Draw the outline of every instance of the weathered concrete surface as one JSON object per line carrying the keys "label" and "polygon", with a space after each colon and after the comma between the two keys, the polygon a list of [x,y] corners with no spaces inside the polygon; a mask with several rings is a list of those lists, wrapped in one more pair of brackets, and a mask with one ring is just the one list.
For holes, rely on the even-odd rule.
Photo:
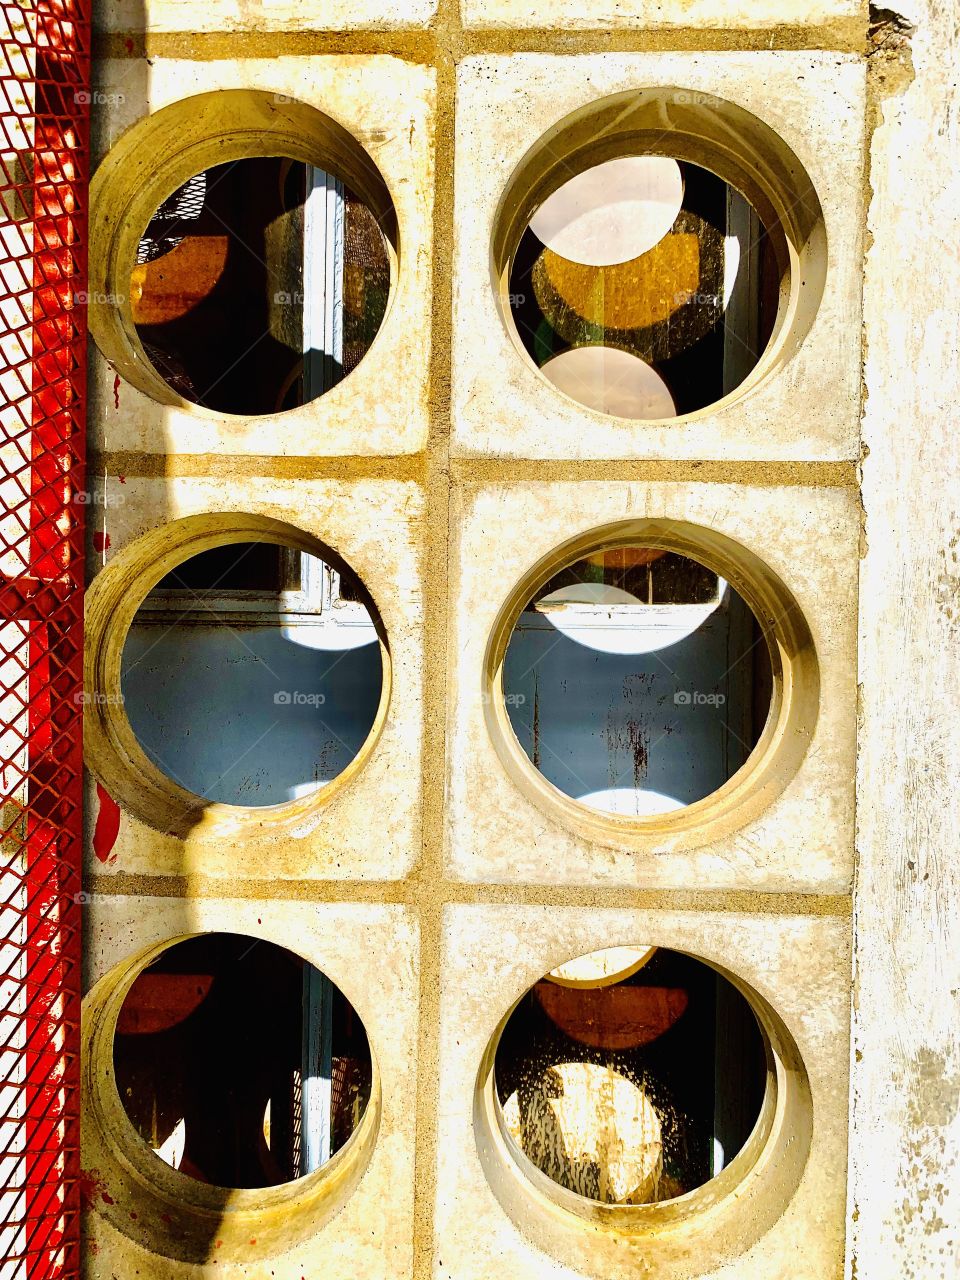
{"label": "weathered concrete surface", "polygon": [[[267,31],[280,32],[303,29],[304,11],[298,0],[210,0],[203,5],[191,0],[125,0],[104,0],[95,9],[95,20],[100,30],[125,32],[132,29],[153,32],[222,32]],[[322,15],[323,28],[330,31],[386,30],[427,25],[436,13],[437,0],[393,0],[388,9],[380,0],[325,0]],[[837,4],[842,13],[852,0]]]}
{"label": "weathered concrete surface", "polygon": [[[418,485],[369,481],[239,480],[128,478],[122,486],[114,476],[106,482],[112,504],[93,507],[106,512],[112,544],[101,553],[104,578],[140,572],[113,565],[114,558],[148,529],[197,514],[240,511],[265,516],[312,534],[343,556],[370,590],[387,634],[392,691],[383,730],[349,786],[339,789],[335,780],[304,804],[286,805],[292,820],[281,820],[276,809],[260,810],[214,804],[196,814],[180,839],[173,832],[178,804],[171,795],[166,820],[151,826],[140,817],[144,777],[153,775],[148,759],[127,759],[127,767],[111,774],[113,750],[104,737],[99,743],[111,756],[107,761],[88,735],[95,706],[88,717],[87,765],[112,789],[123,810],[116,842],[108,851],[91,849],[88,868],[102,875],[137,873],[158,876],[207,875],[229,880],[235,877],[374,879],[403,878],[417,862],[421,837],[418,756],[421,742],[422,658],[422,569],[419,540],[423,496]],[[113,617],[88,622],[87,651],[123,642],[123,635],[112,636]],[[97,707],[107,716],[125,719],[119,688],[110,687]],[[103,801],[90,795],[88,810],[94,819]],[[369,814],[378,814],[376,832],[371,832]],[[115,775],[123,780],[117,789],[110,780]],[[87,597],[93,602],[102,582]]]}
{"label": "weathered concrete surface", "polygon": [[[915,83],[889,62],[873,149],[868,283],[864,494],[868,545],[861,584],[858,956],[852,1186],[843,1223],[852,811],[856,580],[860,519],[850,473],[859,454],[863,71],[848,34],[831,44],[822,28],[790,28],[795,54],[780,55],[782,23],[851,21],[847,0],[810,7],[703,0],[699,4],[554,6],[464,4],[467,22],[554,25],[554,31],[463,32],[458,4],[442,0],[433,32],[416,33],[417,62],[369,57],[420,4],[382,14],[354,51],[333,29],[368,11],[358,3],[315,17],[277,5],[229,16],[211,4],[164,46],[180,58],[124,57],[105,67],[100,90],[128,96],[101,112],[103,143],[144,110],[199,89],[246,83],[294,92],[333,112],[370,148],[390,188],[417,260],[408,278],[409,324],[397,323],[335,400],[317,401],[317,417],[226,424],[168,412],[124,387],[115,403],[113,375],[94,354],[93,436],[114,493],[125,472],[131,504],[96,509],[100,552],[182,514],[230,509],[269,513],[336,542],[373,591],[394,644],[396,728],[343,796],[342,831],[305,857],[305,842],[280,838],[264,860],[248,828],[229,842],[177,842],[123,813],[112,867],[95,859],[94,976],[157,940],[202,926],[300,938],[307,954],[336,978],[361,1010],[403,1114],[345,1209],[305,1251],[230,1264],[235,1277],[323,1280],[334,1267],[360,1280],[582,1276],[529,1242],[502,1211],[477,1162],[471,1111],[478,1059],[513,996],[567,953],[622,939],[684,945],[740,973],[778,1008],[804,1052],[815,1088],[817,1157],[781,1223],[723,1271],[724,1280],[835,1280],[846,1230],[849,1280],[951,1280],[958,1273],[955,1174],[960,1160],[958,1110],[955,767],[960,739],[943,725],[956,701],[959,568],[953,370],[958,346],[956,237],[942,193],[956,157],[955,73],[945,66],[956,14],[913,2]],[[542,49],[565,74],[564,105],[545,77],[536,121],[514,105],[485,117],[490,152],[548,127],[579,101],[611,88],[607,47],[664,49],[675,33],[684,60],[624,61],[615,88],[654,64],[688,72],[704,91],[746,96],[802,157],[846,246],[843,281],[824,312],[837,341],[804,384],[772,379],[759,425],[746,400],[693,436],[577,418],[557,444],[557,397],[518,358],[495,321],[472,322],[489,304],[489,240],[476,233],[469,277],[451,285],[454,240],[476,232],[462,218],[488,216],[507,171],[480,171],[454,213],[454,66],[466,54]],[[529,562],[572,534],[578,521],[621,518],[624,492],[673,491],[682,514],[750,542],[802,599],[826,675],[821,756],[808,757],[806,780],[759,819],[756,839],[732,856],[658,869],[622,852],[618,879],[584,838],[557,822],[532,856],[500,802],[517,795],[468,709],[479,754],[465,753],[463,711],[480,692],[479,663],[492,614]],[[142,1250],[95,1212],[87,1270],[91,1278],[230,1275],[216,1259],[194,1268]],[[490,402],[451,412],[450,373],[464,347],[490,366]],[[321,57],[276,60],[265,43],[284,17]],[[164,30],[163,4],[138,17],[125,2],[105,11],[105,26],[130,25],[130,51],[145,28]],[[500,854],[467,876],[473,844],[499,824]],[[467,526],[450,485],[475,497],[470,565],[461,564]],[[502,876],[510,853],[529,859],[522,879]],[[561,884],[543,875],[551,860],[578,873]],[[816,815],[818,857],[804,861],[811,813]],[[452,316],[466,330],[451,358]],[[363,954],[377,917],[379,951]],[[576,78],[580,58],[599,79]],[[690,1266],[710,1274],[705,1251]],[[719,28],[739,17],[754,29]],[[472,828],[462,800],[472,788]]]}
{"label": "weathered concrete surface", "polygon": [[[421,356],[430,339],[432,266],[433,137],[435,105],[434,69],[387,56],[237,58],[198,62],[187,58],[107,59],[99,63],[95,74],[97,100],[106,106],[93,120],[93,166],[124,133],[150,112],[192,96],[219,89],[255,89],[312,106],[334,119],[364,147],[387,185],[397,216],[399,249],[387,312],[368,354],[348,377],[320,398],[286,412],[257,416],[227,416],[196,407],[161,404],[120,378],[95,345],[90,343],[91,404],[89,434],[93,449],[189,454],[208,452],[295,455],[392,455],[416,453],[424,447],[428,428],[428,366]],[[130,287],[128,277],[108,280],[108,295],[118,296]],[[103,306],[103,299],[92,298],[91,307]]]}
{"label": "weathered concrete surface", "polygon": [[[457,67],[456,223],[452,449],[455,455],[505,458],[839,459],[857,456],[860,403],[860,311],[863,208],[861,194],[864,134],[864,70],[861,58],[833,52],[776,52],[594,54],[570,57],[525,54],[468,58]],[[680,109],[699,98],[728,100],[761,119],[784,140],[809,175],[823,210],[827,244],[827,277],[815,320],[796,353],[748,393],[676,420],[641,422],[616,419],[582,407],[553,387],[519,348],[500,315],[491,281],[490,245],[504,189],[515,168],[557,123],[595,101],[638,87],[676,87]],[[735,150],[749,140],[724,138]],[[670,136],[665,124],[660,144]]]}
{"label": "weathered concrete surface", "polygon": [[808,24],[853,17],[861,11],[860,0],[763,0],[760,4],[746,0],[678,0],[672,4],[649,0],[553,0],[548,7],[533,0],[460,0],[464,23],[466,27],[519,28],[611,29],[636,25],[653,28],[746,27],[767,28],[796,23]]}
{"label": "weathered concrete surface", "polygon": [[866,394],[863,481],[867,548],[861,579],[859,818],[856,920],[855,1046],[850,1221],[850,1275],[856,1280],[946,1280],[960,1273],[960,886],[957,808],[960,708],[960,456],[956,441],[960,336],[960,187],[957,182],[959,100],[956,5],[911,0],[900,12],[916,29],[911,44],[915,80],[896,55],[896,32],[888,32],[889,58],[874,54],[879,116],[873,138],[866,289]]}
{"label": "weathered concrete surface", "polygon": [[[490,1280],[502,1276],[570,1280],[585,1274],[607,1280],[666,1280],[691,1275],[741,1280],[839,1280],[842,1270],[849,1005],[835,977],[849,962],[849,919],[795,915],[765,916],[507,906],[449,906],[444,913],[444,980],[441,1001],[441,1067],[446,1086],[441,1106],[434,1280]],[[812,1143],[798,1186],[786,1186],[785,1150],[768,1151],[726,1204],[719,1196],[705,1222],[680,1216],[667,1229],[636,1241],[605,1226],[564,1223],[565,1213],[537,1213],[531,1196],[529,1222],[524,1222],[522,1197],[519,1229],[490,1188],[477,1146],[497,1147],[476,1119],[477,1073],[487,1045],[514,1001],[555,964],[599,945],[642,944],[649,941],[687,951],[724,966],[778,1010],[806,1068],[813,1114]],[[796,1071],[778,1070],[779,1106],[790,1107],[804,1088]],[[757,1242],[750,1239],[753,1220],[771,1212],[776,1222]],[[730,1264],[730,1241],[747,1249]],[[499,939],[495,955],[490,950],[490,938]],[[505,1150],[493,1159],[510,1160]],[[795,1142],[802,1143],[797,1120]]]}
{"label": "weathered concrete surface", "polygon": [[[450,875],[467,881],[688,888],[699,886],[827,893],[849,892],[853,863],[856,569],[860,530],[855,496],[849,489],[758,488],[696,484],[579,483],[466,486],[455,493],[451,577],[455,612],[451,625],[453,691],[448,726],[448,853]],[[572,828],[547,796],[539,804],[509,776],[498,758],[484,716],[484,658],[487,642],[508,589],[569,537],[618,522],[646,517],[685,522],[725,534],[747,548],[792,589],[813,635],[821,684],[819,715],[808,751],[794,776],[774,777],[759,813],[741,823],[708,818],[702,832],[654,833],[645,841],[594,843]]]}
{"label": "weathered concrete surface", "polygon": [[[358,1187],[321,1231],[312,1231],[301,1200],[305,1178],[272,1190],[284,1199],[272,1207],[282,1248],[266,1249],[256,1226],[238,1239],[229,1217],[251,1199],[263,1198],[263,1192],[234,1192],[222,1217],[208,1222],[210,1262],[205,1266],[152,1254],[136,1237],[163,1240],[163,1198],[172,1192],[175,1205],[187,1178],[173,1172],[151,1154],[123,1113],[115,1114],[105,1153],[103,1126],[90,1126],[91,1096],[102,1087],[87,1080],[83,1157],[87,1185],[100,1212],[87,1215],[89,1274],[107,1277],[153,1276],[167,1280],[194,1280],[201,1275],[289,1280],[340,1275],[378,1280],[406,1280],[411,1275],[418,981],[418,924],[412,911],[399,905],[248,900],[96,896],[87,908],[86,942],[88,983],[95,988],[84,1004],[85,1035],[89,1038],[105,976],[122,974],[133,956],[158,943],[210,931],[237,931],[290,948],[329,974],[357,1011],[367,1032],[381,1087],[379,1133]],[[111,1055],[102,1055],[94,1064],[106,1090],[114,1090]]]}

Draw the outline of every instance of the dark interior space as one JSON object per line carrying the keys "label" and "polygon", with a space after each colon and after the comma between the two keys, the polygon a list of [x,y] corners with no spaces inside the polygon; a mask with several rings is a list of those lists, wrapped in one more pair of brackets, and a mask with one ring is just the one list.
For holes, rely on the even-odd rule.
{"label": "dark interior space", "polygon": [[[574,348],[590,346],[612,347],[636,356],[655,369],[674,401],[676,416],[691,413],[721,399],[732,388],[725,384],[726,311],[723,303],[728,184],[707,169],[681,160],[683,203],[669,234],[652,249],[631,261],[611,266],[590,266],[558,258],[528,226],[517,247],[509,275],[511,310],[521,342],[538,367]],[[761,227],[756,245],[759,278],[754,305],[755,348],[745,355],[744,373],[754,366],[769,341],[777,315],[780,275],[769,234]]]}
{"label": "dark interior space", "polygon": [[[555,1181],[591,1199],[625,1203],[646,1203],[676,1198],[703,1184],[733,1159],[748,1137],[760,1112],[766,1081],[765,1051],[759,1027],[744,997],[712,968],[689,956],[659,948],[637,972],[622,981],[584,989],[561,985],[548,977],[536,984],[517,1006],[506,1025],[495,1056],[497,1096],[517,1130],[521,1150]],[[634,1108],[640,1103],[654,1113],[643,1140],[650,1149],[646,1154],[631,1149],[638,1142]],[[646,1157],[652,1174],[638,1186],[616,1185],[618,1170],[642,1168]],[[577,1075],[564,1071],[564,1064],[589,1064],[606,1072]],[[614,1078],[633,1087],[610,1090]]]}
{"label": "dark interior space", "polygon": [[[176,1161],[168,1151],[163,1157],[197,1180],[225,1187],[258,1188],[283,1183],[304,1174],[303,1080],[322,1065],[304,1059],[305,993],[316,987],[304,982],[310,968],[300,957],[273,943],[235,934],[209,934],[171,946],[137,978],[120,1011],[114,1046],[114,1065],[119,1096],[138,1134],[155,1150],[172,1139],[181,1123],[182,1156]],[[329,1108],[330,1155],[344,1144],[359,1122],[371,1094],[371,1057],[363,1024],[340,991],[329,982],[331,1038]]]}
{"label": "dark interior space", "polygon": [[[237,414],[267,414],[291,408],[318,397],[352,371],[369,348],[385,315],[390,285],[390,265],[385,239],[371,211],[350,189],[338,185],[339,222],[324,217],[309,225],[305,212],[308,180],[315,181],[317,170],[285,157],[242,159],[201,172],[163,202],[144,231],[131,281],[131,298],[136,328],[150,361],[172,389],[189,401],[216,411]],[[315,311],[329,309],[326,333],[317,331]],[[313,287],[305,283],[305,257],[311,255]]]}

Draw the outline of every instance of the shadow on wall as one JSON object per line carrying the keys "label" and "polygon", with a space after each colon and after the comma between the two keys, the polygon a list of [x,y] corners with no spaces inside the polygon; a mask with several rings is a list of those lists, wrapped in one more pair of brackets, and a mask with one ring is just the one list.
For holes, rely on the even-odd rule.
{"label": "shadow on wall", "polygon": [[[373,601],[344,567],[268,543],[220,546],[164,578],[143,603],[126,639],[121,678],[125,713],[146,754],[164,774],[197,797],[194,821],[213,803],[263,807],[302,797],[342,774],[367,738],[379,712],[384,675]],[[184,399],[219,413],[266,414],[294,407],[321,394],[349,373],[369,347],[384,317],[391,270],[381,229],[367,207],[339,182],[315,167],[281,158],[243,159],[207,170],[167,196],[141,234],[128,294],[138,335],[153,369]],[[218,1188],[270,1188],[292,1180],[330,1160],[356,1126],[370,1095],[370,1057],[363,1028],[338,989],[302,959],[262,939],[206,934],[169,949],[137,979],[120,1012],[113,1057],[117,1088],[128,1116],[144,1143],[180,1172]],[[108,84],[94,87],[94,155],[102,157],[117,138],[108,135],[109,121],[127,116],[123,102],[150,105],[150,68],[140,41],[132,41]],[[123,501],[123,477],[110,476],[87,508],[91,575],[108,562],[110,506]],[[126,446],[167,454],[166,407],[140,395],[145,410]],[[191,1262],[213,1257],[223,1220],[208,1212],[170,1230],[189,1242]],[[98,855],[115,839],[121,814],[101,787],[91,840]],[[118,376],[100,404],[91,447],[104,448],[103,426],[119,411],[126,388]],[[194,935],[198,922],[187,899],[172,935]],[[149,514],[154,527],[163,526],[175,513],[158,503]],[[97,1202],[95,1170],[87,1177],[88,1201]],[[130,29],[146,26],[142,5]]]}

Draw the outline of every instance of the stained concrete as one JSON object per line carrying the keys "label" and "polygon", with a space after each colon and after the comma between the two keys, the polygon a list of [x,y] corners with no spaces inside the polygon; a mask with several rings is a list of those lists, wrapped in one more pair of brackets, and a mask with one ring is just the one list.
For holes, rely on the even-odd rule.
{"label": "stained concrete", "polygon": [[[296,1277],[323,1274],[365,1275],[383,1280],[410,1274],[412,1245],[411,1220],[414,1174],[414,1103],[417,1075],[417,921],[408,907],[371,904],[317,904],[213,898],[194,900],[95,896],[88,906],[87,972],[91,990],[83,1007],[88,1045],[113,981],[131,972],[131,957],[169,939],[215,930],[242,932],[293,949],[328,975],[356,1009],[367,1032],[380,1086],[379,1121],[372,1152],[361,1162],[359,1187],[350,1195],[334,1196],[334,1216],[317,1229],[306,1177],[266,1192],[229,1192],[220,1211],[177,1213],[188,1179],[167,1167],[147,1149],[121,1108],[101,1109],[100,1094],[117,1095],[108,1052],[88,1063],[83,1151],[87,1190],[95,1212],[87,1214],[87,1273],[108,1275],[156,1274],[179,1280],[204,1275]],[[209,1245],[209,1265],[168,1257],[160,1263],[144,1241],[163,1243],[188,1229],[195,1243]],[[259,1224],[257,1202],[270,1203]],[[348,1143],[341,1155],[349,1162],[355,1154]]]}
{"label": "stained concrete", "polygon": [[[122,485],[114,477],[106,485],[110,505],[93,504],[107,516],[111,541],[107,568],[88,596],[87,656],[107,649],[113,673],[101,700],[89,706],[86,725],[88,755],[113,799],[124,807],[117,838],[109,850],[89,848],[88,868],[100,874],[209,875],[228,881],[245,876],[391,880],[406,877],[417,862],[421,842],[419,775],[412,765],[420,750],[423,685],[422,617],[423,587],[419,531],[423,502],[421,489],[413,483],[249,480],[241,487],[198,477],[173,481],[128,477]],[[145,562],[111,563],[121,551],[137,551],[139,537],[155,526],[161,510],[175,546],[197,528],[175,524],[204,513],[238,511],[279,521],[292,535],[307,531],[340,554],[367,585],[382,621],[386,643],[384,658],[390,687],[386,713],[377,741],[361,754],[356,778],[345,788],[334,782],[310,798],[267,811],[209,804],[188,816],[180,839],[170,834],[178,825],[185,806],[174,791],[160,795],[156,808],[147,810],[143,801],[156,770],[132,742],[116,742],[113,725],[125,726],[116,655],[123,641],[112,602],[100,613],[96,604],[100,591],[118,578],[144,595],[158,575],[152,549]],[[89,813],[97,815],[105,802],[88,789]],[[378,815],[374,834],[370,814]],[[102,481],[93,496],[104,493]]]}
{"label": "stained concrete", "polygon": [[[448,856],[451,875],[471,881],[684,888],[698,886],[832,892],[849,891],[853,870],[853,802],[855,706],[856,580],[860,529],[855,495],[847,489],[764,489],[691,483],[686,485],[584,482],[467,486],[455,493],[451,579],[455,604],[451,630],[454,683],[448,725]],[[526,761],[512,778],[502,766],[485,718],[485,652],[506,591],[570,536],[644,517],[691,524],[727,534],[752,552],[791,589],[810,628],[819,669],[820,689],[816,725],[791,723],[787,740],[805,729],[813,735],[795,774],[781,772],[772,753],[771,777],[758,808],[737,804],[726,815],[707,810],[699,830],[653,829],[588,839],[562,818],[557,796],[537,795],[522,779],[536,774]]]}
{"label": "stained concrete", "polygon": [[[790,915],[762,918],[733,913],[712,917],[687,913],[506,906],[449,906],[444,913],[444,988],[441,1000],[441,1070],[450,1090],[441,1107],[435,1277],[482,1280],[498,1275],[592,1276],[623,1280],[628,1277],[737,1276],[745,1280],[823,1280],[841,1275],[844,1207],[837,1193],[845,1163],[849,1004],[835,974],[849,963],[849,922]],[[480,1149],[499,1145],[476,1116],[477,1068],[501,1020],[530,986],[559,962],[598,947],[649,942],[690,952],[724,967],[778,1011],[807,1071],[779,1064],[777,1108],[799,1107],[788,1134],[773,1135],[765,1154],[730,1199],[710,1203],[707,1213],[671,1216],[658,1224],[655,1205],[646,1230],[585,1223],[536,1196],[527,1218],[523,1177],[496,1196],[484,1169]],[[812,1141],[795,1185],[789,1176],[789,1150]],[[757,1241],[749,1239],[758,1219],[770,1227]],[[503,1149],[487,1158],[506,1165],[511,1157]],[[500,939],[495,954],[488,947],[491,935]]]}
{"label": "stained concrete", "polygon": [[863,12],[859,0],[813,0],[812,4],[797,0],[766,0],[762,3],[747,3],[743,0],[681,0],[672,6],[653,0],[562,0],[554,0],[547,11],[533,0],[460,0],[464,25],[469,28],[522,29],[550,27],[563,30],[606,30],[637,26],[648,28],[768,28],[795,23],[813,24],[857,17]]}
{"label": "stained concrete", "polygon": [[[191,0],[153,0],[147,5],[141,0],[107,0],[96,9],[95,21],[99,30],[124,33],[131,30],[157,32],[229,32],[258,31],[281,32],[301,30],[304,24],[303,7],[294,0],[267,0],[263,3],[253,3],[249,0],[211,0],[200,7]],[[437,0],[399,0],[386,11],[379,0],[326,0],[322,15],[323,29],[330,31],[392,30],[428,25],[436,14]]]}
{"label": "stained concrete", "polygon": [[[860,306],[863,212],[862,202],[865,74],[862,59],[834,53],[598,54],[564,57],[529,54],[469,58],[458,64],[456,234],[452,445],[455,455],[507,458],[835,459],[857,457],[860,396]],[[555,125],[597,100],[648,85],[671,90],[660,115],[665,123],[656,145],[667,148],[671,107],[681,119],[692,104],[711,112],[712,98],[733,102],[774,128],[808,172],[823,210],[827,244],[827,275],[816,317],[795,354],[751,390],[682,419],[650,423],[612,419],[573,402],[545,381],[502,321],[491,279],[489,249],[504,187],[516,167]]]}
{"label": "stained concrete", "polygon": [[959,269],[954,249],[958,230],[958,41],[956,13],[950,6],[912,1],[877,26],[871,63],[874,121],[865,288],[866,336],[863,493],[866,521],[860,640],[861,743],[858,772],[858,874],[855,898],[857,955],[851,1154],[850,1265],[851,1280],[925,1280],[956,1275],[960,1265],[957,1188],[960,1159],[958,892],[957,753],[960,748],[958,637],[960,482],[956,430]]}
{"label": "stained concrete", "polygon": [[[98,104],[98,154],[145,112],[202,88],[287,85],[360,137],[381,170],[397,207],[408,274],[378,344],[332,398],[271,421],[222,422],[155,406],[93,355],[91,431],[98,474],[131,502],[94,508],[94,569],[106,574],[122,549],[175,517],[228,510],[274,516],[336,545],[373,590],[391,640],[395,682],[385,734],[343,793],[325,835],[305,840],[238,816],[229,840],[178,839],[138,820],[135,774],[129,777],[112,864],[90,855],[89,981],[132,964],[150,946],[198,928],[232,929],[291,945],[330,973],[360,1010],[381,1066],[384,1123],[366,1174],[337,1215],[307,1240],[203,1265],[170,1260],[159,1229],[146,1250],[98,1192],[87,1216],[87,1275],[317,1277],[335,1273],[416,1280],[615,1275],[611,1237],[587,1238],[560,1214],[553,1242],[535,1197],[513,1173],[520,1226],[503,1206],[477,1154],[476,1078],[497,1023],[523,989],[559,960],[604,943],[658,941],[700,954],[741,977],[783,1020],[811,1085],[812,1147],[790,1202],[758,1239],[731,1225],[720,1259],[701,1221],[683,1257],[657,1241],[668,1274],[831,1280],[944,1280],[956,1270],[949,1185],[957,1159],[951,1002],[959,986],[949,930],[951,749],[937,727],[957,688],[950,643],[957,571],[945,450],[953,402],[940,386],[952,358],[955,275],[939,182],[948,176],[950,14],[933,6],[911,9],[922,82],[875,54],[865,89],[865,13],[849,4],[743,6],[736,0],[669,6],[553,5],[549,14],[490,0],[441,0],[434,20],[420,5],[376,14],[361,4],[309,11],[192,11],[189,27],[162,3],[105,10],[115,61],[101,62],[94,80],[124,100]],[[569,409],[516,353],[492,301],[489,230],[499,191],[526,148],[576,104],[668,74],[695,90],[741,101],[783,135],[814,180],[828,226],[830,291],[799,356],[752,394],[693,425],[628,426]],[[566,822],[543,815],[506,775],[474,702],[491,618],[531,563],[590,522],[624,518],[628,502],[656,503],[742,540],[790,586],[811,625],[823,687],[816,739],[790,783],[713,857],[709,845],[654,855],[598,847]],[[866,540],[859,505],[861,374],[860,254],[867,239],[864,139],[873,126],[867,287]],[[852,1185],[845,1182],[851,912],[858,903]],[[857,674],[861,711],[857,898],[850,895]],[[88,1152],[108,1140],[87,1100]],[[866,573],[856,645],[857,580],[863,553]],[[510,837],[524,875],[505,874]],[[767,1170],[768,1208],[784,1190]],[[98,746],[87,759],[94,776],[104,768]]]}
{"label": "stained concrete", "polygon": [[[423,449],[428,429],[428,367],[420,357],[430,340],[435,76],[432,69],[388,57],[331,56],[197,61],[181,58],[103,60],[97,67],[96,91],[106,108],[95,117],[93,164],[128,130],[135,141],[138,120],[177,101],[220,88],[255,89],[318,108],[357,140],[377,167],[393,201],[398,227],[398,249],[387,315],[367,355],[347,379],[320,398],[284,414],[225,418],[195,406],[159,404],[125,380],[115,387],[115,371],[92,344],[90,445],[108,451],[123,449],[163,454],[222,453],[379,456],[415,453]],[[125,297],[130,282],[124,271],[107,272],[94,238],[90,277],[103,279],[90,298],[92,328],[98,334],[98,313]],[[108,211],[122,209],[133,193],[120,184],[104,193]],[[146,154],[138,184],[148,179],[152,159]],[[93,207],[94,223],[105,212]]]}

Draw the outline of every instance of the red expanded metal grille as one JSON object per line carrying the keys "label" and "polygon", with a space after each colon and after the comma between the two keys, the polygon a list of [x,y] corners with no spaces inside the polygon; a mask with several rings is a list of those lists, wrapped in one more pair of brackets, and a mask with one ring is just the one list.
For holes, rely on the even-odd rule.
{"label": "red expanded metal grille", "polygon": [[0,1250],[3,1277],[65,1280],[79,1275],[78,1255],[81,758],[81,701],[85,351],[84,313],[90,22],[88,0],[0,2],[3,49],[0,142],[0,452],[0,792]]}

